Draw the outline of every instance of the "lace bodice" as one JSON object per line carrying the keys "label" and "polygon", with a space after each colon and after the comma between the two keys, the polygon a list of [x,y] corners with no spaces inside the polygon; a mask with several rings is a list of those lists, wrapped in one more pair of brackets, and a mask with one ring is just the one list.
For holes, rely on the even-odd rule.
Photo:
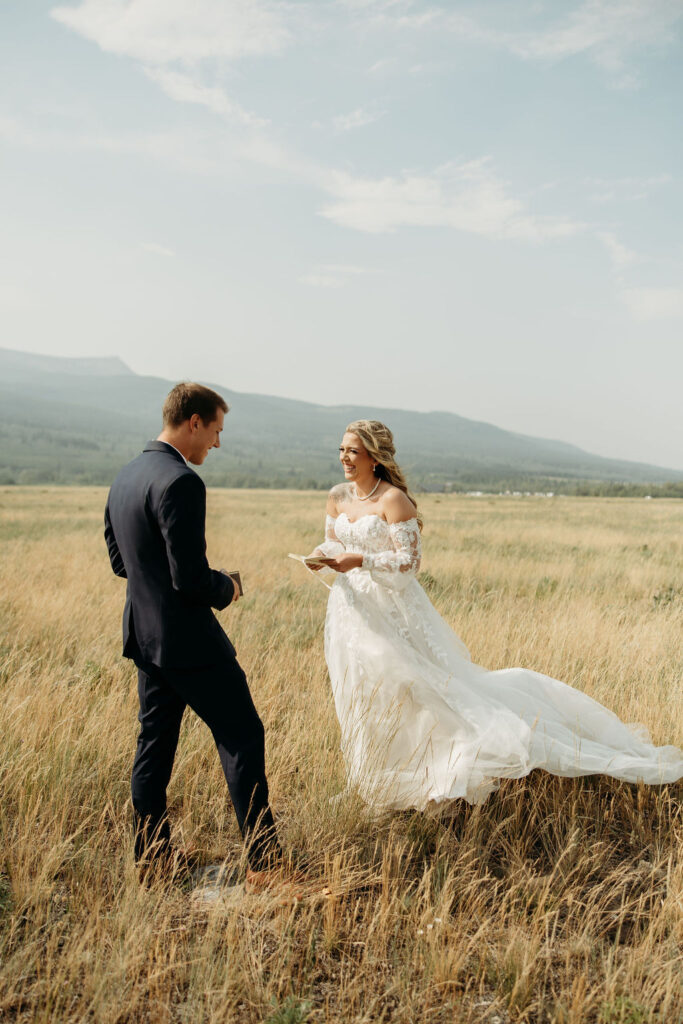
{"label": "lace bodice", "polygon": [[420,533],[417,519],[413,518],[406,521],[390,524],[375,514],[365,515],[352,522],[345,513],[341,513],[336,517],[326,516],[325,540],[318,548],[330,557],[348,551],[364,555],[362,569],[367,570],[375,581],[387,585],[397,582],[396,576],[406,574],[415,575],[419,569],[421,556]]}

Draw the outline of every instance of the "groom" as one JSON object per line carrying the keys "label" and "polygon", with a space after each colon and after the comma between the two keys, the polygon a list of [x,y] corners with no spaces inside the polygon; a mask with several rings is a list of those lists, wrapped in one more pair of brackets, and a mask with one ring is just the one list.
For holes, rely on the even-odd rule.
{"label": "groom", "polygon": [[123,622],[124,656],[133,659],[138,670],[140,732],[132,771],[132,799],[135,817],[135,857],[143,875],[152,867],[172,869],[173,860],[166,806],[166,795],[184,711],[188,704],[211,729],[246,848],[251,878],[262,882],[281,857],[269,803],[264,758],[264,731],[233,646],[210,609],[223,609],[238,599],[237,587],[227,572],[211,570],[205,555],[205,484],[190,465],[201,465],[212,448],[218,448],[227,404],[219,394],[196,383],[182,383],[173,388],[163,405],[163,429],[157,440],[148,442],[142,453],[120,471],[110,490],[105,513],[105,536],[114,573],[128,580]]}

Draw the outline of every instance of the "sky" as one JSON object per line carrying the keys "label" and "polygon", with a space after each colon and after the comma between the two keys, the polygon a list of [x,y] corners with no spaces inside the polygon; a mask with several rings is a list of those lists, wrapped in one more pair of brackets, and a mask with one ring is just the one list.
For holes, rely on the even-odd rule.
{"label": "sky", "polygon": [[478,0],[468,3],[419,0],[102,0],[6,0],[0,6],[0,346],[66,356],[119,356],[137,373],[218,383],[237,391],[279,395],[316,402],[448,411],[523,433],[571,442],[595,453],[683,469],[683,203],[682,170],[683,0]]}

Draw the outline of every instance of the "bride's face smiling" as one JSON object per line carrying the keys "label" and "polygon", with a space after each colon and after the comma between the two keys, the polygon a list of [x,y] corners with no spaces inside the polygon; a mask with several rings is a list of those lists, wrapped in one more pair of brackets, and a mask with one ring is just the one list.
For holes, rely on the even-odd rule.
{"label": "bride's face smiling", "polygon": [[343,437],[339,450],[339,456],[344,472],[347,481],[366,480],[374,475],[373,466],[373,461],[356,434],[346,432]]}

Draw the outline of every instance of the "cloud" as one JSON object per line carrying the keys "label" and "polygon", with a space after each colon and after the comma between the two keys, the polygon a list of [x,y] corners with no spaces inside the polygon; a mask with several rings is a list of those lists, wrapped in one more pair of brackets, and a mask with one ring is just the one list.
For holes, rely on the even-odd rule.
{"label": "cloud", "polygon": [[633,317],[640,321],[679,319],[683,319],[683,287],[637,287],[622,290],[622,298]]}
{"label": "cloud", "polygon": [[672,175],[668,173],[661,173],[656,175],[642,176],[628,176],[616,178],[589,177],[584,179],[584,184],[596,190],[589,195],[589,199],[596,202],[628,202],[647,198],[653,190],[673,181]]}
{"label": "cloud", "polygon": [[163,132],[137,132],[113,133],[83,130],[66,130],[62,127],[39,128],[0,114],[0,141],[15,147],[42,152],[102,152],[157,161],[163,165],[173,165],[189,172],[202,175],[220,173],[225,175],[228,170],[239,167],[239,154],[233,141],[227,134],[185,127]]}
{"label": "cloud", "polygon": [[513,48],[522,56],[540,59],[560,59],[587,52],[600,64],[610,70],[620,70],[627,54],[633,50],[670,41],[673,37],[673,28],[683,15],[679,0],[586,0],[574,10],[567,14],[559,24],[551,29],[519,37],[516,42],[511,41]]}
{"label": "cloud", "polygon": [[37,133],[20,122],[15,118],[0,114],[0,140],[12,145],[24,148],[32,148],[37,145],[39,141],[39,137]]}
{"label": "cloud", "polygon": [[179,102],[202,105],[222,117],[249,127],[265,127],[269,122],[245,110],[228,96],[221,88],[202,85],[187,74],[158,68],[146,67],[145,74],[154,82],[172,99]]}
{"label": "cloud", "polygon": [[[272,140],[259,131],[238,136],[199,131],[114,136],[101,134],[67,135],[61,132],[39,134],[13,120],[0,117],[0,135],[14,144],[34,148],[66,148],[105,151],[125,155],[133,153],[202,174],[222,174],[252,165],[276,170],[282,179],[304,184],[326,197],[319,214],[340,226],[361,232],[381,234],[409,227],[441,227],[494,239],[539,243],[591,233],[607,251],[617,271],[638,260],[637,254],[622,244],[613,232],[567,217],[534,214],[523,201],[510,193],[509,185],[494,172],[488,157],[462,163],[451,163],[431,171],[376,178],[361,177],[316,162]],[[360,266],[325,263],[298,280],[313,287],[341,287],[350,276],[377,272]]]}
{"label": "cloud", "polygon": [[596,231],[596,237],[605,247],[615,268],[620,269],[635,262],[638,258],[636,253],[622,244],[613,233],[606,231]]}
{"label": "cloud", "polygon": [[396,59],[392,57],[390,58],[383,58],[378,60],[367,68],[367,74],[372,75],[376,75],[390,70],[396,66]]}
{"label": "cloud", "polygon": [[567,218],[537,216],[529,212],[521,201],[508,194],[506,186],[490,169],[488,159],[484,158],[466,163],[446,165],[429,174],[404,173],[399,177],[387,177],[376,179],[354,177],[346,172],[335,172],[330,177],[325,189],[335,198],[320,211],[324,217],[346,227],[370,233],[392,232],[401,227],[450,227],[461,231],[493,238],[512,238],[535,242],[574,235],[583,229],[583,225]]}
{"label": "cloud", "polygon": [[333,275],[319,274],[312,273],[303,276],[299,278],[299,282],[312,287],[334,289],[342,287],[344,283],[342,279]]}
{"label": "cloud", "polygon": [[442,18],[444,13],[440,8],[411,0],[338,0],[339,5],[350,12],[356,22],[365,28],[369,25],[402,29],[420,29]]}
{"label": "cloud", "polygon": [[[559,61],[583,54],[609,73],[613,85],[631,88],[639,83],[628,63],[638,50],[664,47],[676,38],[683,11],[680,0],[585,0],[567,11],[568,5],[555,5],[562,13],[549,26],[513,30],[499,27],[507,9],[489,4],[476,5],[476,16],[449,10],[449,6],[401,0],[343,0],[327,5],[296,4],[279,0],[82,0],[78,5],[58,5],[51,10],[52,18],[96,43],[105,51],[140,59],[146,65],[161,66],[180,61],[185,66],[212,58],[236,58],[277,54],[307,31],[323,32],[350,29],[384,38],[390,29],[411,36],[438,33],[509,52],[524,60]],[[386,70],[395,58],[379,58],[369,68],[370,75]]]}
{"label": "cloud", "polygon": [[478,38],[497,43],[522,58],[536,60],[560,60],[584,54],[614,77],[614,84],[630,89],[638,84],[637,76],[626,67],[627,60],[636,50],[667,45],[675,39],[677,26],[683,16],[683,8],[679,0],[586,0],[580,6],[566,13],[553,28],[533,32],[501,33],[477,31]]}
{"label": "cloud", "polygon": [[299,282],[312,287],[325,288],[341,288],[347,283],[349,278],[374,273],[374,271],[361,266],[342,264],[325,264],[310,273],[299,278]]}
{"label": "cloud", "polygon": [[524,60],[553,62],[584,55],[610,74],[612,85],[623,88],[633,88],[639,84],[638,74],[627,64],[638,50],[663,48],[676,39],[679,24],[683,19],[683,6],[679,0],[584,0],[580,3],[529,5],[529,19],[548,8],[554,18],[549,25],[514,29],[503,27],[505,18],[519,15],[519,5],[482,3],[470,7],[476,15],[450,9],[453,5],[434,5],[378,0],[374,2],[344,4],[356,14],[356,23],[368,28],[437,32],[443,35],[447,33],[466,42],[504,50]]}
{"label": "cloud", "polygon": [[675,320],[683,319],[683,287],[640,286],[630,286],[626,284],[626,269],[636,263],[643,264],[649,262],[647,258],[624,246],[611,231],[593,230],[594,236],[605,248],[610,258],[613,269],[613,280],[617,295],[633,319],[640,321]]}
{"label": "cloud", "polygon": [[0,283],[0,310],[7,312],[12,312],[18,310],[27,310],[35,307],[36,296],[34,291],[26,286],[10,282]]}
{"label": "cloud", "polygon": [[349,113],[337,116],[333,118],[333,124],[335,131],[342,133],[350,131],[370,124],[375,122],[384,116],[385,111],[371,111],[363,108],[359,108]]}
{"label": "cloud", "polygon": [[[679,0],[585,0],[578,4],[530,4],[529,16],[545,10],[561,12],[548,27],[511,30],[499,27],[506,14],[506,5],[483,3],[471,7],[476,16],[459,12],[450,13],[447,7],[428,6],[419,14],[400,9],[393,12],[392,5],[380,5],[383,24],[393,21],[396,28],[407,26],[413,30],[432,29],[441,33],[447,32],[468,42],[505,50],[522,59],[551,62],[584,55],[609,74],[613,86],[630,89],[639,86],[639,74],[628,64],[637,52],[650,49],[659,50],[676,42],[683,19],[683,6]],[[516,5],[508,4],[508,8],[514,17]]]}
{"label": "cloud", "polygon": [[329,273],[354,276],[364,275],[376,273],[373,269],[355,265],[341,264],[327,264],[323,266],[323,270]]}
{"label": "cloud", "polygon": [[140,244],[141,248],[148,252],[167,257],[171,257],[175,256],[175,252],[169,248],[154,242],[144,242]]}
{"label": "cloud", "polygon": [[274,53],[280,50],[290,41],[291,33],[285,22],[289,8],[284,4],[262,0],[127,0],[82,0],[78,6],[57,6],[50,11],[54,19],[99,45],[105,51],[138,59],[146,64],[161,65],[174,61],[195,62],[209,58],[237,58]]}

